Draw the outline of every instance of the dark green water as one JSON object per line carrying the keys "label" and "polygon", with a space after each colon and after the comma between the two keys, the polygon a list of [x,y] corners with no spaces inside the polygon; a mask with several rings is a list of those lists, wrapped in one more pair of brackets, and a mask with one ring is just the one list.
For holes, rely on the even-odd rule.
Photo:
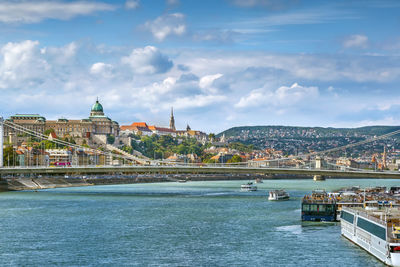
{"label": "dark green water", "polygon": [[[379,185],[386,186],[400,185],[399,180],[356,180],[344,179],[319,182],[308,180],[294,180],[264,181],[257,192],[240,192],[241,181],[200,182],[125,185],[51,189],[34,192],[14,192],[0,193],[0,265],[5,266],[128,266],[311,266],[379,266],[380,262],[342,237],[339,224],[319,223],[300,223],[300,198],[313,189],[323,188],[331,190],[350,185],[371,186]],[[267,190],[284,187],[291,195],[291,200],[282,202],[268,202],[266,196]]]}

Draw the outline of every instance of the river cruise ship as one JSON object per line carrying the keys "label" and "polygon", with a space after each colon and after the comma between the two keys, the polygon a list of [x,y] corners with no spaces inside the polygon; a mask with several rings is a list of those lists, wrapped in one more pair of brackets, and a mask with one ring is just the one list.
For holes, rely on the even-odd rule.
{"label": "river cruise ship", "polygon": [[400,266],[400,209],[382,205],[378,205],[378,207],[374,207],[367,209],[364,207],[342,207],[340,219],[341,221],[341,234],[345,237],[365,250],[389,266]]}
{"label": "river cruise ship", "polygon": [[303,197],[301,211],[301,217],[302,221],[337,221],[337,209],[336,200],[328,195],[324,190],[314,190],[311,195],[307,195]]}

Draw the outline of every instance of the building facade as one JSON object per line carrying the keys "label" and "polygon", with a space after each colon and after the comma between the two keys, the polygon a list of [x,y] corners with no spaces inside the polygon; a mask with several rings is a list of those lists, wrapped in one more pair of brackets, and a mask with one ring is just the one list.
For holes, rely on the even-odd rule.
{"label": "building facade", "polygon": [[[106,136],[110,135],[119,136],[119,127],[118,123],[105,116],[102,105],[98,101],[92,106],[89,118],[77,120],[70,120],[63,118],[56,120],[48,120],[38,114],[17,114],[9,118],[8,121],[28,129],[42,134],[49,129],[53,129],[58,137],[68,137],[89,138],[94,135],[101,135]],[[8,138],[13,135],[23,135],[23,132],[11,128],[5,125],[4,137]]]}

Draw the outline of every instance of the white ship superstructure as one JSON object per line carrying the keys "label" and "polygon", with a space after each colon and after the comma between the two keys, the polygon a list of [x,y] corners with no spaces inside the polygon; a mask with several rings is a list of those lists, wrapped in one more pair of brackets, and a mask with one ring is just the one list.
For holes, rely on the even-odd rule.
{"label": "white ship superstructure", "polygon": [[257,191],[257,186],[251,182],[246,183],[248,184],[242,184],[241,187],[241,191]]}
{"label": "white ship superstructure", "polygon": [[289,194],[284,190],[273,190],[269,192],[268,200],[272,201],[287,200],[289,199]]}
{"label": "white ship superstructure", "polygon": [[382,207],[379,209],[368,209],[357,207],[343,207],[341,213],[341,234],[386,264],[392,266],[400,266],[400,211],[398,208]]}

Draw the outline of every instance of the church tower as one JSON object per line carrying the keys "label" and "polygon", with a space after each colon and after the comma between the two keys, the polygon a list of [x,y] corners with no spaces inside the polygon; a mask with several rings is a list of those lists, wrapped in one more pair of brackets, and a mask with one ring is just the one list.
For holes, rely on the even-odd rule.
{"label": "church tower", "polygon": [[171,114],[169,128],[175,131],[176,130],[175,126],[175,122],[173,112],[173,108],[171,108]]}

